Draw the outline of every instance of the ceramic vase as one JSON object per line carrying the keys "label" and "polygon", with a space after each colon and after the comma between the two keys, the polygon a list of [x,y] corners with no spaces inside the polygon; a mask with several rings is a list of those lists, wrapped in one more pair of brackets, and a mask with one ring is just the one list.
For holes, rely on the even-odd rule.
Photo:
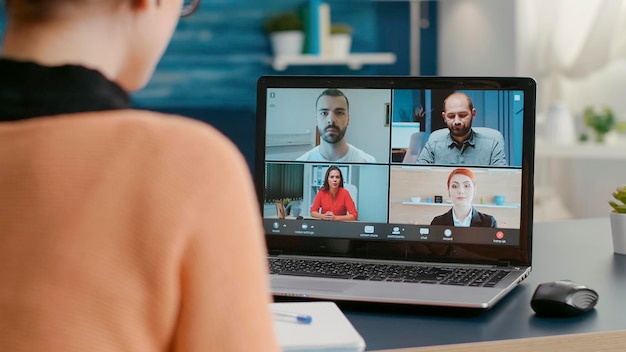
{"label": "ceramic vase", "polygon": [[546,122],[545,126],[547,130],[544,132],[549,142],[561,145],[569,145],[574,143],[576,139],[574,123],[574,119],[567,106],[564,103],[558,102],[552,104],[550,107],[546,117]]}
{"label": "ceramic vase", "polygon": [[626,213],[622,213],[610,212],[610,218],[611,228],[614,253],[624,255],[626,255]]}
{"label": "ceramic vase", "polygon": [[349,55],[351,50],[351,46],[352,38],[351,34],[333,34],[330,39],[331,43],[331,48],[332,46],[331,52],[334,57],[345,57]]}
{"label": "ceramic vase", "polygon": [[274,32],[270,34],[270,41],[273,53],[276,56],[291,56],[300,55],[303,49],[304,35],[303,31],[292,30],[294,31],[284,31]]}

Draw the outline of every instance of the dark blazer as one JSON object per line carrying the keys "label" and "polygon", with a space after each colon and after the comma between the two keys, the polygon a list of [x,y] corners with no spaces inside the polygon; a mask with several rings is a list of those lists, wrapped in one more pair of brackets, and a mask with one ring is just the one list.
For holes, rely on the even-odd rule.
{"label": "dark blazer", "polygon": [[[472,208],[472,216],[470,224],[470,227],[497,227],[497,221],[493,216],[479,212],[474,208]],[[454,226],[454,222],[451,208],[447,213],[437,216],[432,220],[431,225],[435,225]]]}

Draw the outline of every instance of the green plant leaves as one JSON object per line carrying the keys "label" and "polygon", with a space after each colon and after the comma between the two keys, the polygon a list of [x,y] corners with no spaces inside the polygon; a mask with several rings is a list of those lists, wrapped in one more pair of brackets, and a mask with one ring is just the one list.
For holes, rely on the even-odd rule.
{"label": "green plant leaves", "polygon": [[609,201],[609,203],[614,210],[619,213],[626,213],[626,185],[624,186],[618,187],[616,191],[612,193],[613,197],[618,201],[622,203],[620,204],[618,203],[613,201]]}
{"label": "green plant leaves", "polygon": [[589,107],[584,110],[583,117],[583,123],[588,127],[592,129],[596,134],[595,140],[598,142],[604,142],[604,135],[616,128],[616,124],[614,115],[612,109],[604,107],[601,112],[597,112],[591,107]]}

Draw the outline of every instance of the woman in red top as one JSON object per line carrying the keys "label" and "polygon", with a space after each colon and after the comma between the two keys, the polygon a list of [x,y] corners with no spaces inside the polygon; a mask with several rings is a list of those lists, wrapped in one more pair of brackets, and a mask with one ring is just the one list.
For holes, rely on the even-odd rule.
{"label": "woman in red top", "polygon": [[330,166],[326,172],[324,184],[316,195],[310,210],[312,217],[324,220],[353,221],[358,219],[358,213],[353,200],[349,193],[344,187],[342,174],[339,168],[335,166]]}

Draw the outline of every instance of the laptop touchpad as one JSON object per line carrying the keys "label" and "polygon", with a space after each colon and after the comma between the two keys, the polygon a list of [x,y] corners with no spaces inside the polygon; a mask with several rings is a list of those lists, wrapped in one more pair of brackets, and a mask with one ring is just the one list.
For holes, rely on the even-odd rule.
{"label": "laptop touchpad", "polygon": [[342,292],[354,286],[355,283],[333,280],[315,279],[305,280],[298,278],[289,278],[282,277],[278,278],[271,279],[271,286],[276,289],[288,289],[292,290],[315,291]]}

